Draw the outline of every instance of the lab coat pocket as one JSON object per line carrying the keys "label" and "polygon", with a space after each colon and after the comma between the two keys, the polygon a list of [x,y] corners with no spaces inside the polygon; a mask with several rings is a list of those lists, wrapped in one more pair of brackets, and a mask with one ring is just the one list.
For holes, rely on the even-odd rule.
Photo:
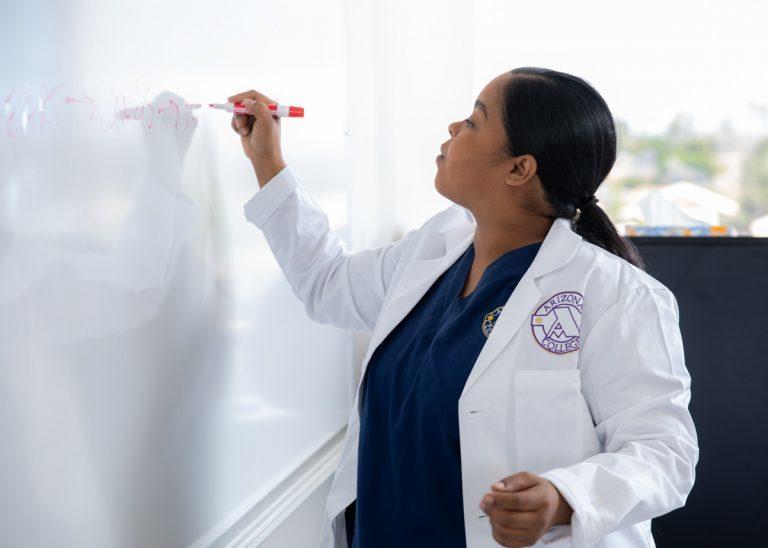
{"label": "lab coat pocket", "polygon": [[580,461],[583,456],[585,433],[584,411],[586,405],[582,395],[580,374],[577,369],[569,370],[516,370],[513,375],[514,389],[514,453],[516,457],[517,471],[540,473],[556,467],[566,466]]}

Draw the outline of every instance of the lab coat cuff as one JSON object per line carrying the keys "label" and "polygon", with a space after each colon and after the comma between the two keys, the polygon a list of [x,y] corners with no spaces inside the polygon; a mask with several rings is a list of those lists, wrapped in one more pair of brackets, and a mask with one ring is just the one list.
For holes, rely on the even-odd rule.
{"label": "lab coat cuff", "polygon": [[282,203],[299,185],[299,180],[297,174],[287,165],[262,187],[248,200],[244,206],[244,211],[246,219],[261,229],[270,217],[278,208]]}
{"label": "lab coat cuff", "polygon": [[576,474],[565,468],[556,468],[538,475],[553,484],[572,508],[571,526],[572,544],[573,548],[590,548],[596,545],[601,537],[599,517],[588,493],[581,484],[581,480]]}

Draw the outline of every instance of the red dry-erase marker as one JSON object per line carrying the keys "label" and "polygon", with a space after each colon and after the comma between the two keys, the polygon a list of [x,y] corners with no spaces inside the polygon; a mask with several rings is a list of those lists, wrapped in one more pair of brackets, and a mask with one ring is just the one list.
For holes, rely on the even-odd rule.
{"label": "red dry-erase marker", "polygon": [[[272,112],[273,116],[284,117],[304,117],[304,107],[290,106],[273,104],[269,104],[268,107]],[[242,102],[234,102],[236,103],[213,104],[209,104],[210,107],[240,114],[249,114],[250,112]]]}

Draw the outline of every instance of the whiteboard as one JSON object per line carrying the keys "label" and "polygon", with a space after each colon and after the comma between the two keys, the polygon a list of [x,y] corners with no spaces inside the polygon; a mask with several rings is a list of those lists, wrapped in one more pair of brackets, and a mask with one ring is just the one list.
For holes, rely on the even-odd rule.
{"label": "whiteboard", "polygon": [[283,155],[330,217],[332,228],[347,238],[347,188],[344,181],[345,139],[344,17],[342,1],[243,4],[230,1],[24,1],[0,0],[0,447],[0,546],[186,546],[222,528],[345,426],[353,395],[353,334],[310,321],[289,287],[259,230],[245,221],[243,206],[259,187],[225,113],[193,105],[221,102],[234,93],[255,88],[282,103],[306,107],[305,119],[282,119]]}

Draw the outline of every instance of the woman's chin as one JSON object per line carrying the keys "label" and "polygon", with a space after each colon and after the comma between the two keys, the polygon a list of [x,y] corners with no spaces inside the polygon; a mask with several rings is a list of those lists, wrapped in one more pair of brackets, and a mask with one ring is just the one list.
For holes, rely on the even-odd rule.
{"label": "woman's chin", "polygon": [[445,197],[450,199],[449,197],[446,193],[443,188],[443,183],[439,173],[436,173],[434,181],[434,186],[437,192],[441,195]]}

